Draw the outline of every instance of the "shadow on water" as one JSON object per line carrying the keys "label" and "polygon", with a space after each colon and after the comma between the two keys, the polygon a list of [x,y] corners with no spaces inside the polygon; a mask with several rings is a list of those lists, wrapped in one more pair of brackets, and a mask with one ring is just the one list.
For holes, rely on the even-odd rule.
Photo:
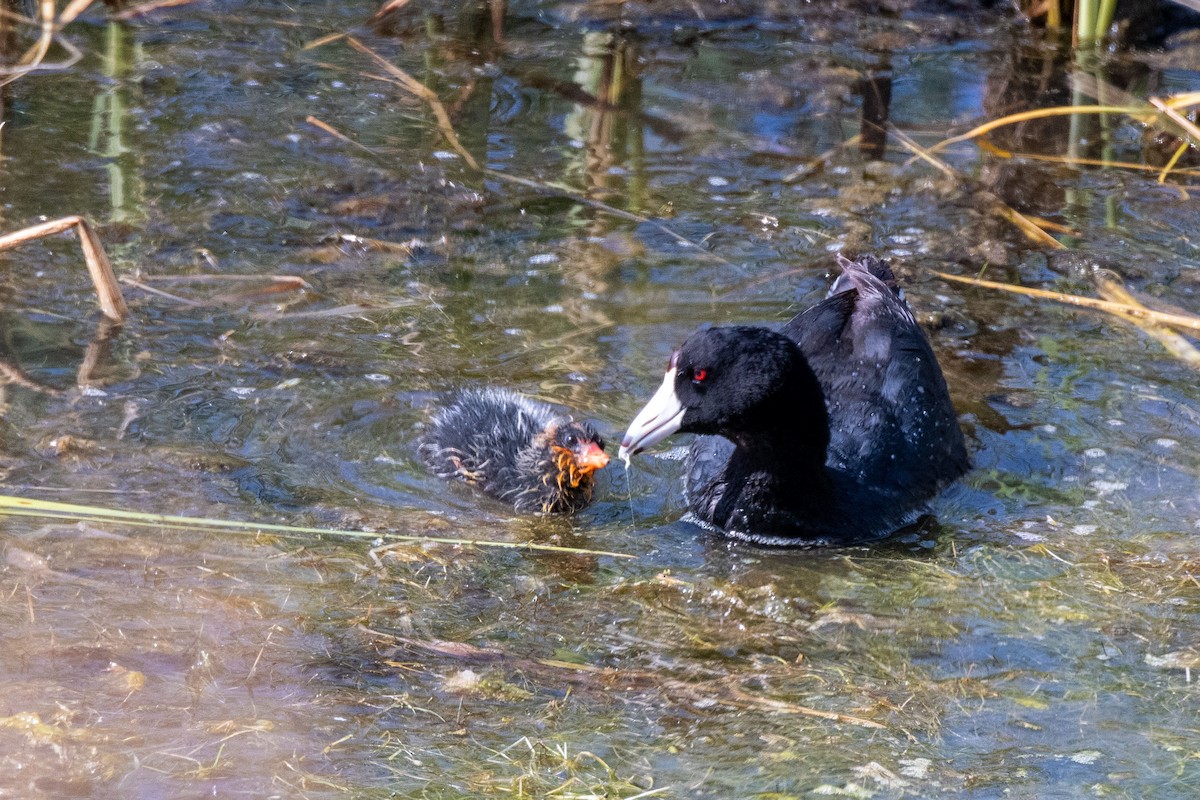
{"label": "shadow on water", "polygon": [[[1194,172],[1171,176],[1031,159],[1055,154],[1154,162],[1146,133],[1126,117],[1030,122],[941,155],[970,181],[950,179],[899,150],[887,123],[930,145],[987,117],[1071,99],[1081,72],[1135,95],[1195,89],[1200,69],[1182,38],[1162,52],[1097,54],[1086,66],[999,9],[872,5],[500,3],[414,3],[365,29],[373,4],[192,4],[113,24],[97,9],[65,31],[85,52],[79,65],[3,86],[5,229],[45,216],[85,213],[97,223],[120,273],[166,295],[126,286],[134,313],[121,332],[97,330],[76,244],[55,238],[4,253],[0,462],[8,492],[157,512],[618,551],[637,558],[162,529],[4,517],[0,581],[0,796],[579,797],[1190,797],[1199,777],[1192,677],[1200,612],[1196,374],[1148,336],[1092,314],[937,281],[933,269],[1088,294],[1090,264],[1117,265],[1132,288],[1166,305],[1196,310]],[[671,352],[698,323],[780,323],[825,293],[833,250],[875,251],[892,259],[943,363],[977,468],[936,502],[938,523],[870,547],[789,552],[726,544],[683,519],[679,462],[666,447],[605,471],[594,506],[572,519],[533,519],[423,471],[413,445],[440,393],[462,385],[499,384],[575,408],[614,441],[654,387]],[[479,174],[446,141],[426,105],[379,78],[372,62],[340,41],[303,49],[324,35],[347,30],[438,94],[466,152],[494,173]],[[1069,229],[1070,253],[1046,253],[993,214],[984,192]],[[247,280],[263,275],[300,276],[308,288]]]}

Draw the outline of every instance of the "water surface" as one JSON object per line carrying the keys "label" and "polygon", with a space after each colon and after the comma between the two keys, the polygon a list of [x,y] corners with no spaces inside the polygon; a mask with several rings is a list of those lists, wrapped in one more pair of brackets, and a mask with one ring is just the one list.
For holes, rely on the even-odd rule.
{"label": "water surface", "polygon": [[[5,87],[4,229],[74,212],[94,219],[120,273],[191,303],[127,287],[132,321],[103,342],[76,243],[65,236],[5,253],[4,359],[30,379],[4,388],[3,463],[7,492],[144,511],[615,551],[635,558],[411,544],[377,551],[360,539],[239,534],[5,518],[0,586],[0,797],[166,797],[1193,797],[1197,780],[1196,688],[1190,681],[1200,617],[1196,372],[1141,332],[1090,312],[945,283],[933,269],[1088,294],[1093,263],[1120,270],[1132,290],[1196,312],[1193,175],[1159,185],[1154,174],[1009,160],[966,144],[943,153],[957,179],[914,161],[893,136],[877,161],[852,144],[865,105],[890,92],[889,120],[926,146],[1003,112],[1066,101],[1069,61],[1054,44],[998,12],[741,6],[513,3],[500,28],[475,4],[415,4],[379,27],[365,25],[374,3],[208,3],[185,6],[117,25],[97,12],[65,32],[86,54],[72,70],[27,76]],[[680,465],[665,448],[606,471],[596,504],[574,519],[516,519],[508,508],[425,474],[412,444],[439,393],[464,385],[503,385],[576,408],[615,439],[658,383],[670,353],[698,323],[780,323],[824,294],[836,250],[890,256],[945,368],[977,468],[937,502],[938,524],[874,547],[791,552],[727,545],[681,520]],[[447,142],[426,106],[380,77],[383,69],[341,40],[308,50],[305,44],[346,31],[438,94],[465,149],[483,166],[534,185],[479,174]],[[1194,90],[1200,75],[1181,51],[1163,74],[1162,56],[1104,55],[1092,71],[1144,97],[1147,85]],[[1139,126],[1113,116],[1076,130],[1075,144],[1130,162],[1147,159]],[[1066,254],[1033,245],[993,212],[984,190],[1070,229]],[[1064,153],[1071,144],[1064,119],[995,134],[1002,150]],[[302,276],[308,291],[264,292],[261,275]],[[90,345],[100,358],[85,387],[77,375]],[[634,221],[572,198],[583,195],[644,218]],[[311,115],[361,147],[306,122]]]}

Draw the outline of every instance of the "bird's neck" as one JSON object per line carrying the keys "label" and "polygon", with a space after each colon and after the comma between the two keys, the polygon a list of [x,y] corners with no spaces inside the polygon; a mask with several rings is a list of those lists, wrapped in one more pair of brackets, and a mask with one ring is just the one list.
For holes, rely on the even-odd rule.
{"label": "bird's neck", "polygon": [[[834,498],[834,487],[826,462],[828,443],[828,431],[823,407],[820,415],[806,417],[803,425],[773,427],[769,436],[743,432],[733,437],[735,449],[714,487],[720,486],[721,495],[712,506],[712,522],[723,528],[746,526],[757,529],[804,527],[807,521],[816,521],[828,515]],[[771,519],[754,519],[758,512],[769,515]]]}
{"label": "bird's neck", "polygon": [[827,446],[816,448],[807,437],[785,437],[776,432],[771,441],[735,442],[736,448],[728,463],[726,472],[729,478],[752,479],[765,490],[779,493],[784,506],[810,495],[827,495],[830,478],[826,465]]}
{"label": "bird's neck", "polygon": [[781,479],[800,478],[826,475],[825,465],[830,441],[829,418],[822,389],[805,361],[802,369],[793,370],[789,386],[755,417],[758,426],[744,425],[725,434],[736,446],[734,458],[746,471],[764,471],[779,475]]}

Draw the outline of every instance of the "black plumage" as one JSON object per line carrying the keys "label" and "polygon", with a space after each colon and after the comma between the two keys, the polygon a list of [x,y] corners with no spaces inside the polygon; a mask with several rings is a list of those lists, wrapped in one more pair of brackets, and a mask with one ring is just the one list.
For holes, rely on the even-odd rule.
{"label": "black plumage", "polygon": [[442,478],[461,480],[477,487],[489,495],[512,504],[519,513],[572,513],[586,507],[592,499],[596,471],[608,463],[603,440],[590,424],[575,420],[551,406],[503,388],[466,389],[453,396],[434,414],[417,448],[430,469]]}
{"label": "black plumage", "polygon": [[695,332],[674,355],[661,388],[632,423],[620,449],[623,459],[677,431],[703,434],[691,445],[686,480],[689,505],[695,517],[733,537],[769,544],[793,545],[849,542],[884,536],[917,520],[934,494],[969,469],[969,460],[942,372],[928,341],[908,307],[887,263],[871,256],[852,261],[838,257],[843,271],[827,297],[775,331],[749,326],[714,328]]}

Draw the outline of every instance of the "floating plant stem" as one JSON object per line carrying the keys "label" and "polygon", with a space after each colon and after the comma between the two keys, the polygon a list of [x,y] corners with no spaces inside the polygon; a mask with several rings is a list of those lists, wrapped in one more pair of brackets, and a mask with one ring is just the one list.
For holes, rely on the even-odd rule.
{"label": "floating plant stem", "polygon": [[127,314],[127,309],[109,259],[97,234],[84,217],[73,215],[27,227],[9,234],[0,235],[0,250],[10,249],[33,240],[61,233],[74,228],[79,238],[82,252],[97,295],[99,304],[104,315],[113,321],[122,322]]}
{"label": "floating plant stem", "polygon": [[373,540],[379,539],[402,542],[447,544],[466,547],[485,547],[579,554],[620,558],[635,558],[631,554],[524,542],[509,542],[441,537],[310,527],[156,514],[73,504],[4,495],[0,495],[0,515],[39,517],[43,518],[88,521],[111,521],[129,525],[181,529],[211,529],[229,532],[268,532],[286,536],[302,536],[324,535]]}
{"label": "floating plant stem", "polygon": [[1106,312],[1129,320],[1138,319],[1196,332],[1200,332],[1200,317],[1190,315],[1157,311],[1140,305],[1134,305],[1028,287],[945,273],[936,270],[931,273],[944,280],[1034,297]]}

